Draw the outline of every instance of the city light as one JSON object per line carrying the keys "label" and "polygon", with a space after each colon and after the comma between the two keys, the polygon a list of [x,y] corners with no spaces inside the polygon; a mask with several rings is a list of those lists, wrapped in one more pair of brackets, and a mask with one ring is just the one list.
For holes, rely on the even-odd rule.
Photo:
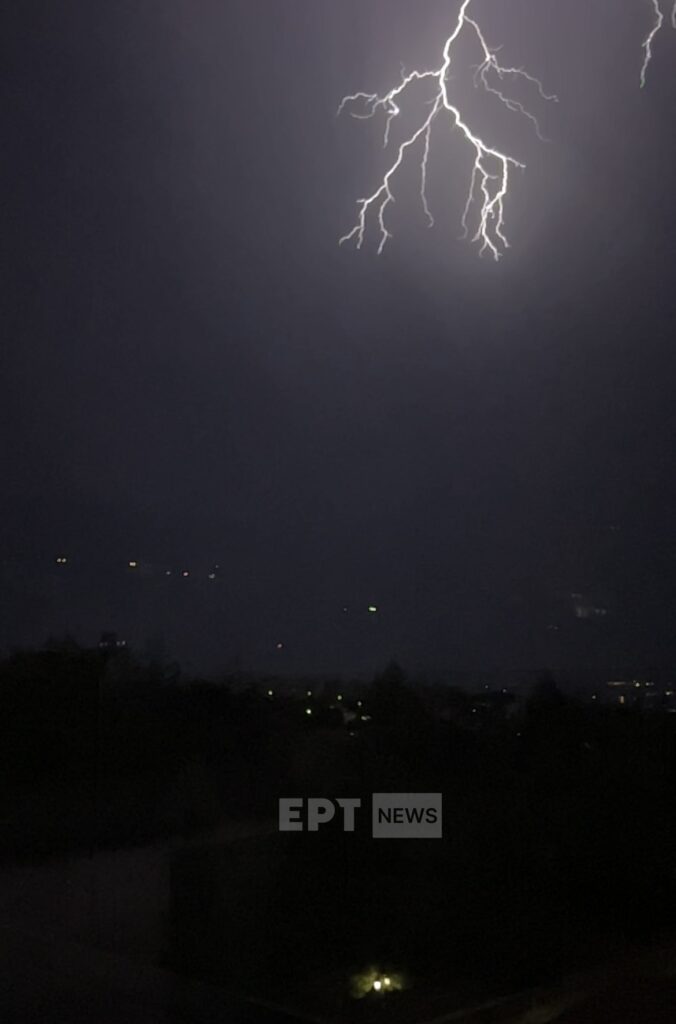
{"label": "city light", "polygon": [[381,997],[401,990],[411,984],[402,973],[389,973],[385,974],[374,965],[364,970],[353,975],[350,980],[351,989],[353,997],[359,999],[374,993]]}

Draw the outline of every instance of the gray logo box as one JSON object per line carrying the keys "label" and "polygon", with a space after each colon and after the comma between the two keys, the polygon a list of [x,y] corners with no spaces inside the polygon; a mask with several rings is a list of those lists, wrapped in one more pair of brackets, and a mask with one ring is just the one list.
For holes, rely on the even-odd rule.
{"label": "gray logo box", "polygon": [[372,834],[374,838],[442,838],[442,793],[421,794],[417,793],[379,793],[373,794],[372,811]]}

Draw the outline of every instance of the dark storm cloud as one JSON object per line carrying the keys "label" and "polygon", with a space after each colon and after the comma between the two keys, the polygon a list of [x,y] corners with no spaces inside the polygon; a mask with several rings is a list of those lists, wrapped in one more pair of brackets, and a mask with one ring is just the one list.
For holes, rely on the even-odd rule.
{"label": "dark storm cloud", "polygon": [[[456,5],[450,0],[413,5],[406,0],[171,3],[21,4],[6,18],[11,57],[6,75],[11,156],[4,182],[6,280],[4,573],[7,604],[3,641],[38,640],[49,630],[71,627],[91,639],[103,628],[118,628],[139,642],[163,629],[172,651],[213,668],[240,654],[253,665],[271,661],[276,640],[286,641],[288,668],[360,669],[396,654],[416,665],[580,665],[613,661],[670,664],[675,654],[669,626],[674,606],[672,338],[673,314],[674,40],[665,32],[657,44],[647,90],[638,90],[640,46],[650,15],[637,4],[517,0],[477,3],[490,42],[543,78],[562,102],[542,113],[549,144],[541,144],[510,114],[472,107],[528,166],[506,208],[512,249],[497,267],[457,238],[468,167],[459,142],[446,152],[430,186],[439,226],[428,232],[413,191],[396,205],[396,236],[382,258],[335,245],[354,217],[354,201],[376,181],[383,155],[377,126],[334,116],[344,93],[388,87],[405,66],[434,64]],[[116,574],[131,556],[174,565],[223,566],[219,587],[161,591]],[[612,591],[615,609],[604,634],[579,634],[560,605],[560,594],[584,588]],[[69,582],[53,579],[53,557],[64,549],[75,561]],[[371,600],[382,609],[377,625],[362,613]]]}

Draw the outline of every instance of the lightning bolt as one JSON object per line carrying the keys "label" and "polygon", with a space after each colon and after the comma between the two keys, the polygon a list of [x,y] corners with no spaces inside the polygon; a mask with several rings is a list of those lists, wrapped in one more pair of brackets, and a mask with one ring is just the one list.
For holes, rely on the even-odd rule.
{"label": "lightning bolt", "polygon": [[455,26],[444,43],[442,65],[437,70],[402,72],[401,82],[384,95],[361,92],[344,97],[338,109],[338,115],[347,109],[356,119],[370,119],[382,111],[385,116],[384,147],[388,149],[392,124],[401,113],[400,99],[416,83],[427,82],[435,86],[427,115],[399,146],[377,189],[369,197],[359,199],[357,220],[352,229],[340,239],[340,245],[353,240],[358,248],[362,248],[370,219],[375,218],[380,232],[379,255],[392,235],[387,225],[387,211],[395,202],[393,180],[411,152],[420,151],[420,194],[422,206],[431,227],[434,223],[427,196],[428,167],[433,129],[441,119],[453,130],[458,130],[475,153],[467,198],[461,219],[464,238],[470,235],[470,217],[477,211],[472,241],[480,245],[480,255],[489,252],[497,261],[509,245],[504,229],[504,203],[509,192],[511,171],[525,168],[525,164],[508,154],[490,145],[472,130],[449,95],[449,78],[455,47],[462,35],[472,34],[482,53],[481,63],[475,69],[474,84],[496,97],[503,106],[531,122],[539,138],[543,138],[537,118],[520,102],[509,97],[504,90],[509,79],[521,79],[533,86],[542,100],[557,101],[557,97],[546,93],[541,83],[522,68],[502,67],[497,58],[497,50],[489,48],[479,24],[468,14],[473,0],[462,0]]}
{"label": "lightning bolt", "polygon": [[[645,87],[648,68],[651,62],[653,54],[653,44],[656,37],[661,30],[665,20],[665,15],[662,6],[662,0],[651,0],[654,11],[655,18],[652,27],[643,43],[644,57],[640,75],[641,88]],[[676,30],[676,3],[675,1],[671,14],[671,25]]]}

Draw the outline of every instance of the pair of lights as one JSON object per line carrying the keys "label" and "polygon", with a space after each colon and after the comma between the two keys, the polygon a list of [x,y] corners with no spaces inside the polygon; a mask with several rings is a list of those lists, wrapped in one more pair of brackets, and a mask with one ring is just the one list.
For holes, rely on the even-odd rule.
{"label": "pair of lights", "polygon": [[402,974],[390,972],[386,973],[375,966],[372,966],[350,977],[350,985],[352,994],[355,999],[360,999],[370,994],[376,994],[381,997],[388,993],[400,991],[406,987],[406,979]]}
{"label": "pair of lights", "polygon": [[66,557],[60,556],[56,558],[56,564],[61,565],[66,565],[68,561]]}

